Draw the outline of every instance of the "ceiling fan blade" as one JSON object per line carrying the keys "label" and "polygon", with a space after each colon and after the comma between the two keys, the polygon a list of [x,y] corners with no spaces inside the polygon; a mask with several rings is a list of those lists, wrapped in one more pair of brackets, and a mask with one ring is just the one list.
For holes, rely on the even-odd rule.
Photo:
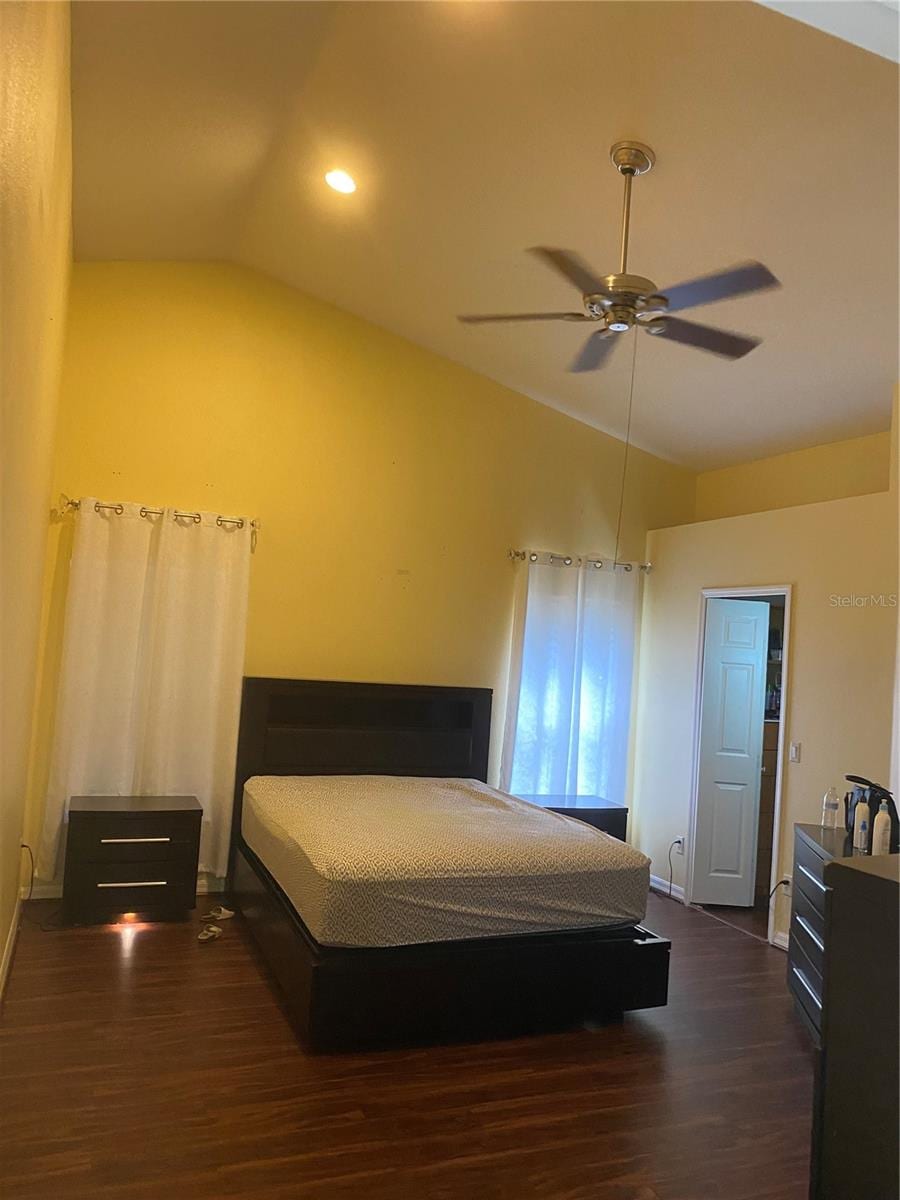
{"label": "ceiling fan blade", "polygon": [[731,359],[737,359],[743,357],[760,344],[761,339],[749,337],[712,327],[672,317],[660,317],[658,325],[654,322],[653,335],[706,351]]}
{"label": "ceiling fan blade", "polygon": [[583,373],[597,369],[604,365],[615,346],[617,334],[605,329],[601,329],[590,335],[579,353],[568,368],[571,373]]}
{"label": "ceiling fan blade", "polygon": [[780,282],[763,264],[756,262],[747,262],[719,272],[661,289],[659,293],[668,299],[668,311],[673,312],[681,310],[780,286]]}
{"label": "ceiling fan blade", "polygon": [[461,315],[457,318],[460,322],[470,324],[525,321],[550,321],[555,320],[578,321],[588,321],[592,319],[584,313],[572,312],[552,312],[548,313],[485,314]]}
{"label": "ceiling fan blade", "polygon": [[536,255],[561,274],[584,295],[594,294],[603,290],[602,285],[590,267],[576,253],[566,250],[543,247],[531,247],[530,252]]}

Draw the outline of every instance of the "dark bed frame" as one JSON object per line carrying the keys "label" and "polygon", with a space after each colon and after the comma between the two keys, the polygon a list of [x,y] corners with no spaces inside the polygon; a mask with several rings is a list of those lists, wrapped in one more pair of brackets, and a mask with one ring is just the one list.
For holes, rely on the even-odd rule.
{"label": "dark bed frame", "polygon": [[307,681],[252,677],[243,681],[228,891],[245,918],[266,963],[283,989],[291,1016],[304,1043],[313,1051],[490,1036],[506,1036],[617,1018],[625,1011],[663,1005],[667,1002],[669,942],[638,926],[586,929],[379,948],[339,948],[317,943],[271,874],[241,838],[243,784],[254,775],[381,774],[487,779],[492,693],[487,689]]}

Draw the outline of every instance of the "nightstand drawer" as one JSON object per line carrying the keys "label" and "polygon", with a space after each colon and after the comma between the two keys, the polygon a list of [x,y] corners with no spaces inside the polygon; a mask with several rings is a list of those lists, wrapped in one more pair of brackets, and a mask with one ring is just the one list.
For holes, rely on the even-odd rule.
{"label": "nightstand drawer", "polygon": [[195,854],[200,820],[200,813],[166,813],[135,816],[116,814],[73,814],[70,819],[68,839],[73,852],[81,862],[119,862],[186,859]]}
{"label": "nightstand drawer", "polygon": [[67,909],[81,913],[190,909],[195,905],[196,872],[193,860],[179,861],[171,860],[150,862],[82,863],[71,879],[67,877],[65,901]]}
{"label": "nightstand drawer", "polygon": [[581,821],[622,841],[626,840],[628,808],[617,803],[607,801],[600,797],[576,793],[568,794],[533,794],[517,793],[520,799],[558,814]]}
{"label": "nightstand drawer", "polygon": [[628,810],[624,808],[613,808],[600,809],[552,807],[549,811],[580,821],[610,835],[622,841],[626,841],[626,834]]}

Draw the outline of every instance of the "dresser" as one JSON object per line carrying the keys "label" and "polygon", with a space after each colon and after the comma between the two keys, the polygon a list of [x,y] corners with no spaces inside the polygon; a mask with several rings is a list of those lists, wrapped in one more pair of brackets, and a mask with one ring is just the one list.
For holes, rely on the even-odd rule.
{"label": "dresser", "polygon": [[87,924],[111,921],[127,912],[151,919],[170,919],[182,916],[195,907],[196,888],[202,808],[195,797],[121,796],[73,797],[70,802],[63,886],[62,919],[65,924]]}
{"label": "dresser", "polygon": [[622,841],[626,840],[628,808],[596,796],[559,794],[547,795],[519,794],[519,798],[561,814],[578,819]]}
{"label": "dresser", "polygon": [[788,955],[788,983],[799,1012],[818,1046],[821,1041],[823,1002],[823,982],[827,937],[826,927],[828,890],[824,877],[826,863],[853,857],[852,838],[842,829],[826,829],[819,826],[798,824],[793,827],[795,835],[791,918]]}
{"label": "dresser", "polygon": [[788,979],[799,1013],[813,1036],[816,1051],[809,1200],[895,1200],[900,1193],[897,1148],[900,1041],[900,983],[898,979],[898,946],[900,942],[900,856],[853,855],[851,840],[843,831],[801,825],[795,826],[795,860]]}

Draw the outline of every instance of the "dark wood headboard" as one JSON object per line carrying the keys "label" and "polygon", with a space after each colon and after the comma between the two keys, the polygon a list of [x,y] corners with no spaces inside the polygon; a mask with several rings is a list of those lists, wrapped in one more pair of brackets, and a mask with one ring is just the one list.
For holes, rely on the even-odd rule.
{"label": "dark wood headboard", "polygon": [[246,780],[255,775],[377,774],[487,779],[492,694],[491,689],[298,680],[246,676],[243,683],[232,830],[232,846],[239,840],[243,790]]}

